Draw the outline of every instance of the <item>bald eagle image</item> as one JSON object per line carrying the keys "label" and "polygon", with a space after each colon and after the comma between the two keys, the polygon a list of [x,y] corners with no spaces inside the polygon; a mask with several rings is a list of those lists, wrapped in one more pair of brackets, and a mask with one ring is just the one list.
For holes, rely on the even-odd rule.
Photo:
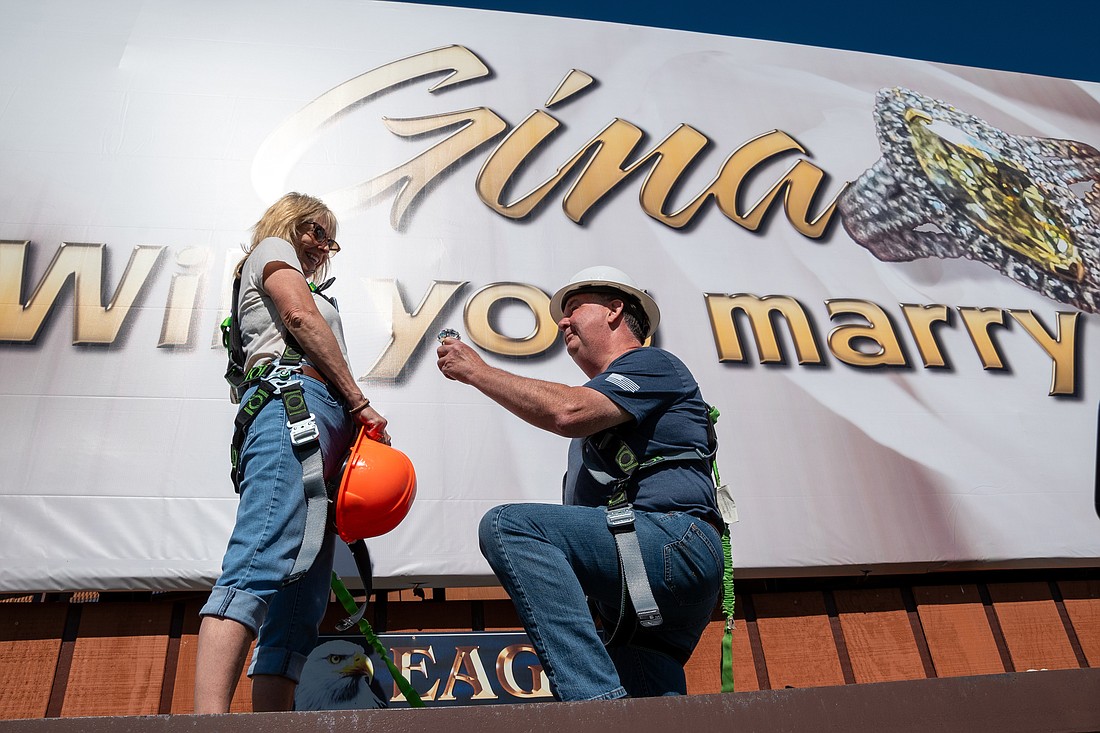
{"label": "bald eagle image", "polygon": [[387,707],[386,696],[374,676],[373,666],[368,655],[360,645],[346,640],[332,640],[319,645],[309,654],[295,693],[295,710],[308,710],[368,709]]}

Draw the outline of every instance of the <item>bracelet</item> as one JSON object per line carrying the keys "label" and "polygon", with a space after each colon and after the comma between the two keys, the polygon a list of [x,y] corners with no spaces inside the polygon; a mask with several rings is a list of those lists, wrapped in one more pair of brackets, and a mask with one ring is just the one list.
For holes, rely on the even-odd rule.
{"label": "bracelet", "polygon": [[362,403],[353,408],[349,410],[349,415],[354,415],[366,408],[370,405],[370,400],[365,398]]}

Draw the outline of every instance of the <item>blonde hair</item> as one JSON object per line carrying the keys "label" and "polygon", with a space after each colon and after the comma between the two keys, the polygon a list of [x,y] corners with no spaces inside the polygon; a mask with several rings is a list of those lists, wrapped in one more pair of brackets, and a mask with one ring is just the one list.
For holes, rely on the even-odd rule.
{"label": "blonde hair", "polygon": [[[245,256],[238,265],[236,271],[239,274],[244,261],[261,241],[270,237],[276,237],[284,240],[291,244],[297,253],[302,252],[298,229],[304,222],[311,221],[322,226],[329,237],[335,238],[338,226],[337,220],[329,208],[319,198],[295,192],[291,192],[284,195],[269,207],[251,229],[252,233],[251,244],[245,248]],[[327,258],[313,275],[314,279],[323,280],[327,272]]]}

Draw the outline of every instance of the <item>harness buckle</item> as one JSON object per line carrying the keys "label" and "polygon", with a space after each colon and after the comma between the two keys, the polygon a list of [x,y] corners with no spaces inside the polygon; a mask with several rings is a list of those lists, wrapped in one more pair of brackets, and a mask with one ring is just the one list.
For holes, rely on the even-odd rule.
{"label": "harness buckle", "polygon": [[657,608],[649,611],[642,611],[637,613],[638,621],[641,626],[649,628],[659,626],[663,623],[663,619],[659,610]]}
{"label": "harness buckle", "polygon": [[293,446],[300,447],[319,440],[319,431],[314,414],[310,413],[308,418],[295,422],[287,421],[287,426],[290,432],[290,439]]}
{"label": "harness buckle", "polygon": [[284,391],[297,383],[297,380],[291,379],[282,379],[273,377],[266,380],[272,387],[274,395],[281,395]]}
{"label": "harness buckle", "polygon": [[621,507],[607,510],[606,515],[606,522],[608,527],[612,533],[624,532],[633,530],[635,517],[632,505],[628,504]]}
{"label": "harness buckle", "polygon": [[274,390],[274,394],[281,395],[284,390],[294,387],[298,384],[297,376],[297,369],[280,366],[268,375],[266,381],[271,384]]}

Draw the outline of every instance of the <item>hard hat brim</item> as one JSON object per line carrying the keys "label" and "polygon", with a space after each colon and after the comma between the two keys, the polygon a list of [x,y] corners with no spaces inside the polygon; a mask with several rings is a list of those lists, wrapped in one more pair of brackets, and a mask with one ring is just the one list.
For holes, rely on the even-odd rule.
{"label": "hard hat brim", "polygon": [[570,297],[579,292],[605,290],[617,291],[633,298],[639,302],[649,321],[649,326],[646,338],[650,337],[655,331],[660,321],[660,311],[654,299],[644,291],[626,284],[610,280],[597,278],[581,280],[570,283],[558,290],[552,297],[550,303],[550,313],[555,322],[560,322],[564,316],[563,306]]}

